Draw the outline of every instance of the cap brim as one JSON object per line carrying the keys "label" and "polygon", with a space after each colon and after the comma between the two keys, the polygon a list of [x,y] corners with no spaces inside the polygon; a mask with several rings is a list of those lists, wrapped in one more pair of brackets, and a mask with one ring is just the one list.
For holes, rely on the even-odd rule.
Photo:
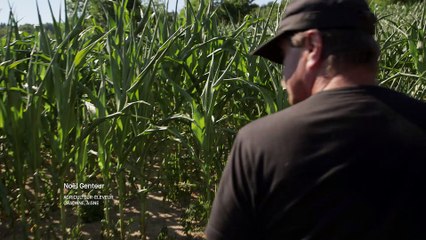
{"label": "cap brim", "polygon": [[279,44],[281,37],[281,33],[273,38],[266,42],[262,44],[249,54],[251,55],[260,56],[265,58],[275,63],[282,64],[284,57],[284,53]]}

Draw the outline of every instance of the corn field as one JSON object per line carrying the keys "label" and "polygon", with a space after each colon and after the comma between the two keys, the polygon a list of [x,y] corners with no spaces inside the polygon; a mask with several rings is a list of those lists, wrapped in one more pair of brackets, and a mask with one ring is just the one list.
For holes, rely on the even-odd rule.
{"label": "corn field", "polygon": [[[249,55],[256,46],[273,35],[279,19],[271,17],[273,12],[284,8],[286,3],[278,4],[267,14],[252,14],[239,23],[224,23],[220,21],[210,1],[203,1],[196,7],[188,3],[181,13],[168,13],[163,7],[149,3],[142,12],[140,22],[135,21],[135,12],[126,10],[127,1],[114,1],[114,15],[107,15],[106,23],[99,23],[87,16],[85,8],[53,21],[54,31],[47,31],[41,22],[35,34],[20,32],[18,24],[11,14],[7,27],[7,34],[0,38],[0,239],[85,239],[81,233],[82,225],[94,221],[101,221],[100,231],[103,239],[129,239],[146,237],[147,213],[147,198],[151,193],[160,192],[167,203],[176,204],[185,209],[180,219],[187,235],[202,229],[206,223],[217,185],[234,137],[239,128],[253,120],[288,107],[286,92],[280,86],[280,66]],[[424,3],[410,5],[371,6],[379,18],[376,37],[382,48],[378,78],[381,84],[426,101],[426,8]],[[113,196],[99,201],[99,205],[81,204],[69,205],[69,196]],[[130,201],[137,202],[138,217],[129,218],[125,210]],[[131,235],[128,228],[132,222],[138,225],[138,235]],[[69,215],[77,216],[76,222],[70,220]],[[66,12],[71,12],[71,6],[66,6]]]}

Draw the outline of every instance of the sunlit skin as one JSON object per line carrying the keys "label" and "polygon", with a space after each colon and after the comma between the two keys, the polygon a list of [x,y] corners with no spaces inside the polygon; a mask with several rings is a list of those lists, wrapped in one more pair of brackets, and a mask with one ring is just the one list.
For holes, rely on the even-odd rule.
{"label": "sunlit skin", "polygon": [[312,29],[305,32],[306,36],[301,47],[292,47],[289,40],[283,40],[281,44],[281,49],[285,54],[283,61],[283,77],[281,82],[283,87],[287,89],[289,103],[293,105],[304,100],[317,93],[322,91],[354,86],[365,85],[376,85],[376,71],[364,66],[352,66],[337,73],[331,74],[327,70],[327,63],[321,56],[323,45],[320,33],[317,29]]}

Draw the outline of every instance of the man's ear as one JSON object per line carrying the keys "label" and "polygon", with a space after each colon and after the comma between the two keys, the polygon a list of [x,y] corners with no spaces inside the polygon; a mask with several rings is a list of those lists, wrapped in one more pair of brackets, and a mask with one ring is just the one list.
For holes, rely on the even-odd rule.
{"label": "man's ear", "polygon": [[306,35],[304,45],[306,51],[307,49],[307,57],[306,66],[309,70],[313,70],[319,67],[321,63],[321,57],[323,46],[321,35],[319,31],[315,29],[310,30],[306,31]]}

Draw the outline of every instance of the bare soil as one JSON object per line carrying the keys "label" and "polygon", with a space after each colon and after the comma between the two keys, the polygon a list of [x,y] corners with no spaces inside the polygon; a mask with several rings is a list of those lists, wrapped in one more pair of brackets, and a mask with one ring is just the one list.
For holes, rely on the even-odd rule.
{"label": "bare soil", "polygon": [[[181,219],[184,209],[164,200],[160,193],[152,193],[147,197],[146,214],[147,212],[146,223],[146,240],[159,239],[181,240],[196,239],[205,239],[203,232],[185,234],[184,229],[181,223]],[[125,219],[126,239],[141,239],[142,237],[139,229],[140,225],[138,219],[140,218],[139,203],[138,199],[132,199],[126,203],[125,214]],[[60,215],[59,211],[55,211],[43,220],[41,226],[34,226],[29,230],[34,231],[36,227],[42,232],[42,239],[65,239],[59,234],[60,224]],[[100,220],[94,222],[82,224],[79,239],[90,239],[92,240],[109,239],[102,236],[102,224]],[[22,233],[23,229],[22,224],[12,227],[0,221],[0,239],[6,240],[19,239],[25,239]],[[72,227],[76,226],[77,222],[77,217],[75,213],[75,208],[67,208],[67,231],[71,231]],[[114,221],[118,220],[118,215],[116,212],[113,217]],[[29,239],[34,239],[34,236],[30,236]]]}

